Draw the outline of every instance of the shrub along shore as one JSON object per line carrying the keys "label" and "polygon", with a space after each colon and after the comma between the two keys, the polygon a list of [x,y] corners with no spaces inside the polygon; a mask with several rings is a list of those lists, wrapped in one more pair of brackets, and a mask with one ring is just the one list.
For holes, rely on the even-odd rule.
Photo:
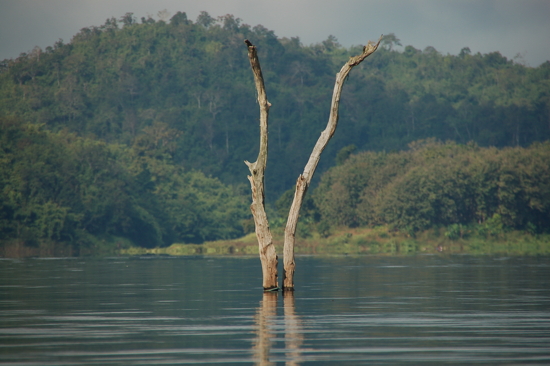
{"label": "shrub along shore", "polygon": [[[298,238],[295,250],[296,255],[408,255],[437,253],[448,254],[495,255],[550,255],[550,235],[544,233],[540,235],[517,231],[502,232],[496,235],[485,235],[464,227],[457,237],[449,228],[431,229],[412,236],[407,233],[392,231],[386,225],[374,228],[361,228],[354,230],[348,229],[337,231],[331,236],[324,238],[317,235],[307,238]],[[168,247],[151,249],[132,247],[120,250],[120,254],[127,255],[170,255],[177,256],[210,255],[219,255],[258,256],[258,245],[254,233],[236,240],[217,241],[207,242],[203,244],[174,244]],[[282,253],[283,245],[283,235],[274,235],[274,242],[278,253]]]}
{"label": "shrub along shore", "polygon": [[[531,233],[524,231],[504,231],[497,233],[489,233],[483,225],[469,226],[454,225],[449,227],[434,228],[413,234],[401,231],[392,230],[389,226],[380,226],[372,228],[343,228],[335,230],[331,235],[324,237],[316,233],[305,238],[297,238],[295,250],[296,255],[406,255],[431,254],[508,255],[512,256],[533,255],[550,255],[550,235]],[[86,248],[58,242],[42,242],[30,246],[21,241],[16,240],[5,242],[0,247],[0,258],[55,257],[93,256],[97,257],[123,255],[160,255],[183,256],[212,255],[233,256],[258,256],[258,245],[254,232],[243,237],[231,240],[209,241],[202,244],[189,244],[175,243],[167,247],[144,248],[137,246],[130,241],[121,237],[107,237]],[[281,227],[273,229],[275,249],[281,256],[283,251],[283,235]]]}

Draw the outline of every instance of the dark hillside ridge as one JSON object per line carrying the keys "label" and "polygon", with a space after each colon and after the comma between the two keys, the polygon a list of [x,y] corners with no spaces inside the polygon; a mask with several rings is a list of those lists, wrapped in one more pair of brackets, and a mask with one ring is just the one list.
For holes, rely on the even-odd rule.
{"label": "dark hillside ridge", "polygon": [[[105,24],[82,29],[69,43],[58,42],[44,50],[37,49],[14,60],[4,60],[1,65],[0,84],[0,115],[15,115],[29,122],[43,124],[52,131],[67,129],[85,137],[130,145],[153,123],[161,122],[180,132],[174,160],[188,169],[198,169],[229,184],[246,184],[247,169],[242,162],[255,156],[258,143],[258,110],[243,39],[250,39],[259,49],[269,99],[273,105],[270,116],[270,154],[267,173],[267,194],[272,200],[293,185],[327,119],[334,76],[344,60],[359,50],[342,48],[333,36],[316,45],[303,46],[298,38],[280,38],[261,25],[250,27],[231,14],[215,19],[204,12],[193,22],[179,11],[167,22],[142,18],[140,23],[129,13],[119,19],[109,18]],[[465,47],[458,56],[439,54],[432,46],[422,50],[407,45],[402,53],[392,49],[400,42],[393,34],[384,39],[384,46],[352,73],[344,91],[339,128],[321,160],[320,173],[333,165],[336,152],[352,143],[361,151],[402,150],[412,141],[432,137],[464,143],[474,141],[480,146],[525,146],[550,138],[550,61],[536,68],[525,67],[498,54],[473,54]],[[366,40],[379,35],[364,35]]]}

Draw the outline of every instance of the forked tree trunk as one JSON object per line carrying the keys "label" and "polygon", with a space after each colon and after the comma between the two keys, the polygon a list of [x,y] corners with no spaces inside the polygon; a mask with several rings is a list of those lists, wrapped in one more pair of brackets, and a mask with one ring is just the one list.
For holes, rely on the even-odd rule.
{"label": "forked tree trunk", "polygon": [[[254,75],[260,109],[260,150],[257,161],[253,163],[246,162],[252,175],[248,177],[251,184],[253,201],[251,208],[255,222],[263,273],[263,284],[264,290],[278,290],[277,275],[277,256],[272,241],[272,236],[270,232],[264,205],[264,175],[267,158],[267,125],[269,108],[271,105],[267,100],[263,78],[255,47],[249,41],[244,40],[248,47],[248,55]],[[332,99],[329,118],[326,128],[321,134],[302,173],[297,180],[294,198],[289,213],[285,229],[284,244],[284,269],[283,290],[294,291],[294,286],[293,280],[295,268],[294,253],[295,236],[300,210],[304,196],[308,188],[319,161],[321,154],[336,130],[339,114],[339,104],[343,85],[351,69],[359,64],[377,49],[383,36],[375,43],[369,42],[363,49],[361,54],[350,58],[337,74]]]}
{"label": "forked tree trunk", "polygon": [[337,126],[339,115],[339,105],[342,89],[345,81],[352,68],[360,63],[377,49],[382,37],[374,44],[369,41],[367,45],[363,48],[362,54],[350,58],[337,74],[334,87],[329,118],[326,128],[321,134],[311,154],[302,174],[298,177],[293,201],[289,213],[285,229],[283,254],[284,262],[283,290],[290,291],[294,291],[294,285],[293,280],[295,268],[294,252],[295,236],[298,220],[303,198],[308,188],[319,161],[322,152],[335,132]]}
{"label": "forked tree trunk", "polygon": [[263,275],[263,285],[264,291],[274,291],[278,290],[278,271],[277,273],[278,258],[273,243],[264,204],[264,176],[267,159],[268,145],[268,119],[269,109],[271,105],[267,99],[263,78],[255,46],[247,40],[244,40],[248,48],[248,55],[254,76],[257,93],[257,97],[260,109],[260,145],[258,157],[255,163],[245,162],[248,167],[251,175],[248,176],[251,186],[252,194],[252,203],[250,207],[254,218],[256,234],[259,246],[259,251]]}

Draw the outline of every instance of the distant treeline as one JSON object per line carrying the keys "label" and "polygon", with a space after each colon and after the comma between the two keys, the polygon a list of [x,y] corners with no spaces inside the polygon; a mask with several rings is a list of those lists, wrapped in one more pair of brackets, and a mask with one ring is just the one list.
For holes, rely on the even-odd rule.
{"label": "distant treeline", "polygon": [[[272,215],[274,226],[280,225],[291,189],[328,118],[334,75],[349,56],[360,53],[360,46],[343,48],[332,35],[319,44],[304,46],[298,38],[280,38],[261,25],[251,27],[232,15],[213,18],[205,11],[193,22],[179,11],[168,21],[143,18],[138,22],[131,13],[106,20],[105,24],[82,29],[68,44],[63,41],[0,63],[0,238],[88,244],[103,238],[123,237],[143,246],[233,238],[252,230],[245,161],[257,157],[259,114],[244,39],[250,39],[258,48],[270,103],[270,141],[266,183],[268,205],[280,198]],[[538,231],[548,228],[548,142],[550,138],[550,61],[534,69],[507,59],[497,52],[473,55],[466,46],[457,56],[439,54],[432,46],[420,51],[409,45],[398,51],[400,40],[391,33],[383,38],[381,48],[353,71],[343,91],[339,127],[323,155],[314,184],[321,183],[304,206],[301,225],[327,232],[330,227],[387,224],[412,232],[435,225],[486,224]],[[412,143],[429,138],[455,143]],[[320,178],[335,162],[339,164]]]}
{"label": "distant treeline", "polygon": [[[172,158],[178,133],[159,123],[145,129],[132,146],[106,143],[80,137],[68,131],[50,132],[37,125],[23,123],[13,119],[0,118],[0,238],[19,240],[31,246],[57,242],[71,243],[75,250],[97,246],[101,240],[113,246],[118,236],[144,247],[164,246],[175,242],[192,243],[235,238],[253,230],[248,204],[250,200],[247,189],[230,187],[197,171],[187,171],[174,163]],[[443,143],[428,140],[412,143],[407,151],[350,154],[350,148],[341,150],[339,164],[323,174],[319,185],[307,198],[303,207],[299,235],[308,236],[314,229],[326,237],[333,228],[386,225],[409,234],[435,227],[447,227],[458,236],[469,225],[486,234],[497,234],[510,229],[522,230],[534,233],[548,232],[550,227],[550,142],[536,143],[528,148],[481,148],[474,144],[460,145],[453,142]],[[270,214],[274,228],[282,227],[294,192],[288,190],[276,203],[278,211]]]}

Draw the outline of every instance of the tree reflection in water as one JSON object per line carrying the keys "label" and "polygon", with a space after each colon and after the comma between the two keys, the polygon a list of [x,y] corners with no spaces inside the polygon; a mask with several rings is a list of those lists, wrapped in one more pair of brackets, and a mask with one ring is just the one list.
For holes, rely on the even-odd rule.
{"label": "tree reflection in water", "polygon": [[300,348],[303,342],[303,330],[300,318],[295,314],[295,300],[293,291],[283,291],[284,305],[284,321],[285,343],[286,364],[291,366],[298,365],[301,359],[301,353]]}
{"label": "tree reflection in water", "polygon": [[272,344],[271,340],[274,336],[273,330],[274,332],[273,326],[275,322],[278,292],[264,292],[262,301],[260,301],[260,305],[255,316],[255,323],[257,327],[257,335],[253,346],[254,357],[257,365],[266,366],[275,364],[269,360],[269,356]]}
{"label": "tree reflection in water", "polygon": [[[271,351],[277,331],[277,323],[279,323],[277,316],[277,301],[279,296],[277,292],[265,292],[256,313],[254,318],[256,326],[256,337],[254,341],[253,352],[253,356],[257,366],[274,365],[276,361],[270,360]],[[285,347],[284,351],[285,357],[285,365],[299,365],[301,358],[301,352],[300,348],[303,342],[303,332],[300,318],[295,314],[295,305],[294,292],[290,291],[283,292],[284,310],[284,317],[282,322],[282,332],[284,332]]]}

